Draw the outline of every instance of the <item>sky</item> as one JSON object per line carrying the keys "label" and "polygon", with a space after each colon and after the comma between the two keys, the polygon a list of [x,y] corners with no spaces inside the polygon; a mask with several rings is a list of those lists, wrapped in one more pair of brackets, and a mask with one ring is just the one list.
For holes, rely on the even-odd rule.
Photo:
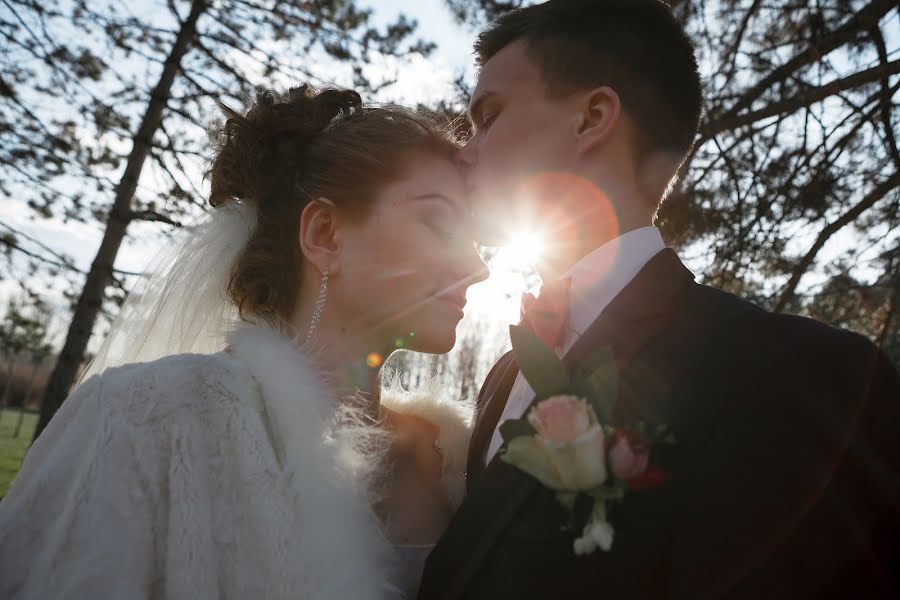
{"label": "sky", "polygon": [[[461,71],[467,73],[470,79],[474,76],[474,64],[472,56],[472,48],[477,32],[456,23],[452,17],[443,0],[368,0],[359,4],[373,8],[376,23],[383,24],[393,20],[397,14],[402,13],[418,22],[419,37],[435,42],[437,47],[433,55],[427,59],[429,66],[428,72],[436,74],[436,79],[443,81],[445,76]],[[424,87],[417,84],[418,79],[404,79],[403,84],[411,88]]]}
{"label": "sky", "polygon": [[[456,23],[442,0],[361,0],[359,6],[373,8],[374,25],[381,26],[394,21],[401,12],[419,23],[415,37],[436,42],[436,50],[427,58],[418,57],[403,65],[390,63],[380,66],[398,81],[382,91],[378,100],[390,100],[414,105],[419,102],[430,103],[452,96],[452,83],[462,73],[471,85],[476,79],[471,47],[477,32]],[[521,292],[535,284],[534,271],[520,261],[520,251],[514,249],[500,251],[492,260],[492,277],[470,289],[466,322],[489,320],[497,323],[499,327],[518,320]],[[94,225],[52,219],[35,221],[31,217],[31,210],[21,202],[7,201],[0,204],[0,220],[73,258],[77,266],[86,272],[99,246],[101,231]],[[121,250],[116,263],[118,269],[140,273],[166,241],[154,224],[136,223],[129,227],[129,237]],[[0,301],[4,306],[7,297],[19,291],[13,280],[0,281]],[[64,335],[68,316],[53,325],[56,336]],[[50,301],[62,308],[63,300],[57,291],[48,293]]]}

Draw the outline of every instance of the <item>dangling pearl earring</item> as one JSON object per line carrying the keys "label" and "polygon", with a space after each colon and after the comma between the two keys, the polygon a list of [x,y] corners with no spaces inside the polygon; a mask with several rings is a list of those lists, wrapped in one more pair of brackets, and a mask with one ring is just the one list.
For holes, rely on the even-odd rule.
{"label": "dangling pearl earring", "polygon": [[321,284],[319,294],[316,301],[309,328],[306,335],[305,344],[309,345],[320,322],[322,313],[324,309],[326,302],[327,289],[329,273],[328,269],[325,269],[322,274]]}

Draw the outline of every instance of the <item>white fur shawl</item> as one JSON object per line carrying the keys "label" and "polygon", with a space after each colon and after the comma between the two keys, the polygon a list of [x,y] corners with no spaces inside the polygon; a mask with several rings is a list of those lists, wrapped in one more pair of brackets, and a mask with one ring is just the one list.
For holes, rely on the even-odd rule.
{"label": "white fur shawl", "polygon": [[[393,554],[372,512],[365,485],[374,465],[365,446],[378,436],[344,435],[334,427],[336,404],[311,362],[286,339],[262,328],[244,327],[230,336],[231,351],[212,355],[180,355],[112,369],[85,382],[71,395],[29,453],[16,480],[0,507],[0,598],[385,598],[394,594],[388,582]],[[456,500],[461,500],[461,480],[471,415],[467,406],[438,401],[429,394],[405,394],[395,389],[385,392],[383,401],[397,411],[414,413],[439,425],[445,454],[445,479]]]}

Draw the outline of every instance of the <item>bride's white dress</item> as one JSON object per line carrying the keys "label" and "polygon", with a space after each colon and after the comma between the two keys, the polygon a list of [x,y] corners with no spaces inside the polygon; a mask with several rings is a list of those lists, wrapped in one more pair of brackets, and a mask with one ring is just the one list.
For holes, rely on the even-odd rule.
{"label": "bride's white dress", "polygon": [[[285,338],[265,329],[246,326],[230,336],[230,351],[207,355],[182,355],[111,369],[79,385],[30,451],[16,480],[0,507],[0,598],[169,598],[397,598],[416,588],[427,548],[409,551],[391,546],[375,516],[366,484],[378,464],[370,455],[378,445],[378,433],[335,427],[337,404],[310,360]],[[395,410],[409,410],[438,424],[445,457],[444,472],[449,496],[460,501],[470,413],[467,406],[424,395],[397,399]],[[389,392],[382,400],[390,406],[394,398]]]}

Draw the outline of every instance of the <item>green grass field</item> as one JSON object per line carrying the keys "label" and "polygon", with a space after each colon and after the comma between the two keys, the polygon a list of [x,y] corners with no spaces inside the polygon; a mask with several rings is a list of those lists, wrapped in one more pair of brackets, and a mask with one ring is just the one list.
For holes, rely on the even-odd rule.
{"label": "green grass field", "polygon": [[0,499],[5,495],[20,466],[21,462],[30,443],[38,418],[37,414],[31,413],[25,413],[21,430],[18,438],[13,437],[19,417],[19,411],[15,409],[5,409],[0,412]]}

